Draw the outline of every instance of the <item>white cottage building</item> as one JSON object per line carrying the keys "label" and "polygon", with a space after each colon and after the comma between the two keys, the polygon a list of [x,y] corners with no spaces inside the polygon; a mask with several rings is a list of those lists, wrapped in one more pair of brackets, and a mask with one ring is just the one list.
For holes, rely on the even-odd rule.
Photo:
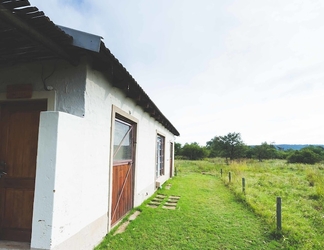
{"label": "white cottage building", "polygon": [[0,241],[17,241],[30,242],[31,249],[91,249],[134,207],[138,206],[155,192],[157,188],[173,175],[173,151],[175,138],[179,133],[127,71],[105,46],[100,37],[63,27],[56,26],[44,14],[24,0],[0,2],[0,177]]}

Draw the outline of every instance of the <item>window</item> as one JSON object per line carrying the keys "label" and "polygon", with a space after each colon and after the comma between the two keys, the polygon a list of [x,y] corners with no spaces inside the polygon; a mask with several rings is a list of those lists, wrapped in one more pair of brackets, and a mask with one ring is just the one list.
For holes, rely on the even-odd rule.
{"label": "window", "polygon": [[132,125],[129,124],[120,120],[116,119],[115,121],[114,138],[114,157],[113,155],[114,162],[131,161],[132,159]]}
{"label": "window", "polygon": [[164,151],[165,139],[163,136],[159,135],[157,135],[157,143],[156,166],[156,176],[157,178],[164,174]]}

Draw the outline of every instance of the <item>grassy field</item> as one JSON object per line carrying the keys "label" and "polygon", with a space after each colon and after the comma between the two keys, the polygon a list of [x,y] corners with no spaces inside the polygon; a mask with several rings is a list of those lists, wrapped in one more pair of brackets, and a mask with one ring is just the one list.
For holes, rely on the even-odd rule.
{"label": "grassy field", "polygon": [[[260,216],[270,228],[271,233],[273,237],[278,239],[286,249],[324,249],[324,164],[313,165],[295,164],[287,164],[285,161],[273,160],[263,162],[253,161],[248,161],[236,162],[226,165],[220,158],[207,161],[199,161],[193,162],[177,161],[179,173],[189,171],[204,172],[213,175],[218,176],[237,198],[241,202],[250,207],[255,214]],[[280,196],[282,200],[282,232],[276,232],[276,197]],[[242,178],[245,178],[246,186],[245,195],[242,191]],[[231,184],[229,181],[228,172],[231,172],[232,179]],[[221,168],[223,173],[222,177],[220,177]]]}
{"label": "grassy field", "polygon": [[[280,249],[285,248],[286,244],[283,240],[274,237],[270,224],[266,223],[263,219],[256,215],[249,205],[243,202],[226,186],[221,178],[217,175],[221,165],[211,162],[200,162],[176,161],[178,176],[169,181],[152,197],[142,205],[135,210],[141,210],[141,214],[133,221],[129,225],[124,233],[115,235],[114,232],[117,228],[108,234],[105,239],[96,249],[180,249]],[[175,210],[169,210],[162,208],[164,204],[170,195],[181,196]],[[147,205],[158,193],[167,195],[159,207],[155,208],[148,207]],[[171,185],[170,189],[165,188],[167,184]]]}

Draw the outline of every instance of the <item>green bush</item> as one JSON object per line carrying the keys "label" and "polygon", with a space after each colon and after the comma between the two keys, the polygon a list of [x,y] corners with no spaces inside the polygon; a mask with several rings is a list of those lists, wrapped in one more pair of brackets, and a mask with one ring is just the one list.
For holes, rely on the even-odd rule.
{"label": "green bush", "polygon": [[208,156],[208,152],[206,148],[204,147],[199,146],[198,143],[194,143],[196,142],[189,144],[186,143],[183,147],[181,151],[182,156],[183,156],[190,160],[199,160],[204,158]]}
{"label": "green bush", "polygon": [[288,164],[289,163],[299,163],[310,164],[314,164],[321,161],[321,157],[313,151],[309,149],[306,148],[298,151],[295,151],[287,157]]}

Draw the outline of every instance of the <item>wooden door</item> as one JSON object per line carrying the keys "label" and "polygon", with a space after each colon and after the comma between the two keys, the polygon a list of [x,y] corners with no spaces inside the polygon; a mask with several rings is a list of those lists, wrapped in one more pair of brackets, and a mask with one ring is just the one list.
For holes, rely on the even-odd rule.
{"label": "wooden door", "polygon": [[28,101],[0,103],[0,170],[7,173],[0,178],[0,240],[24,241],[28,242],[31,238],[31,234],[34,194],[38,137],[39,122],[40,112],[47,109],[47,100],[39,101]]}
{"label": "wooden door", "polygon": [[121,120],[116,119],[114,129],[114,151],[113,158],[114,162],[113,166],[112,187],[112,195],[111,218],[111,225],[113,225],[117,222],[130,211],[133,207],[134,185],[134,163],[133,165],[135,147],[134,146],[134,125],[125,122]]}
{"label": "wooden door", "polygon": [[130,161],[129,163],[118,165],[113,166],[113,182],[112,205],[112,213],[111,224],[113,225],[117,222],[133,208],[133,173],[132,164]]}

